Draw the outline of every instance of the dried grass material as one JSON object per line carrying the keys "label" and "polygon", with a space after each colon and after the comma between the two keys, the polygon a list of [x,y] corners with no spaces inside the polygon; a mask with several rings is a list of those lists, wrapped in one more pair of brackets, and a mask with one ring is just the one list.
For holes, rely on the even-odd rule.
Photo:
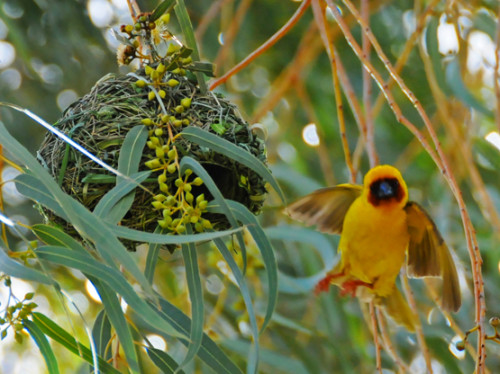
{"label": "dried grass material", "polygon": [[[117,76],[109,74],[100,79],[88,94],[68,107],[56,125],[60,130],[110,165],[117,168],[120,149],[126,135],[131,128],[141,124],[142,119],[149,118],[156,120],[165,114],[156,99],[148,101],[149,87],[137,87],[137,75],[147,80],[143,69],[133,75]],[[175,87],[162,87],[166,92],[163,104],[168,113],[173,113],[175,107],[180,105],[182,99],[191,97],[191,105],[179,116],[189,121],[188,126],[197,126],[218,135],[250,152],[266,164],[265,147],[263,141],[254,135],[233,104],[219,95],[211,93],[203,97],[194,83],[186,77],[167,72],[163,82],[173,78],[181,82]],[[92,210],[103,195],[115,186],[115,177],[51,133],[48,133],[39,151],[39,159],[59,182],[64,191]],[[179,159],[187,155],[199,161],[215,181],[225,198],[235,200],[245,205],[255,214],[259,213],[266,195],[265,183],[255,172],[231,159],[179,137],[175,137],[184,127],[169,126],[174,136]],[[133,206],[121,222],[123,226],[153,232],[162,213],[152,208],[153,196],[137,188]],[[215,229],[227,227],[227,221],[223,216],[204,213],[203,217],[211,221]],[[149,170],[143,163],[155,157],[155,151],[145,146],[139,170]],[[158,194],[157,174],[153,173],[143,185]],[[204,186],[193,188],[195,196],[205,192],[206,199],[212,198]],[[175,190],[174,181],[179,177],[177,173],[168,174],[167,184]],[[46,212],[49,219],[61,223],[52,213]]]}

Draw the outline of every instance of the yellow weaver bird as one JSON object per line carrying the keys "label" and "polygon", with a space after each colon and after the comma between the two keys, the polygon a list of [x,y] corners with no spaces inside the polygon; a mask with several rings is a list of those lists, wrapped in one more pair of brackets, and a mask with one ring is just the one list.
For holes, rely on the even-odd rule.
{"label": "yellow weaver bird", "polygon": [[414,316],[407,303],[395,285],[396,279],[406,260],[407,275],[411,277],[442,277],[441,307],[448,311],[457,311],[462,303],[456,268],[450,252],[431,218],[417,203],[408,200],[408,189],[400,172],[392,166],[383,165],[372,168],[365,176],[363,185],[343,184],[318,190],[298,200],[287,207],[291,217],[310,225],[316,225],[319,231],[341,235],[338,248],[341,258],[339,262],[316,287],[316,291],[326,291],[331,283],[340,286],[342,294],[356,295],[364,301],[372,301],[384,307],[386,312],[398,323],[404,325],[409,331],[414,331]]}

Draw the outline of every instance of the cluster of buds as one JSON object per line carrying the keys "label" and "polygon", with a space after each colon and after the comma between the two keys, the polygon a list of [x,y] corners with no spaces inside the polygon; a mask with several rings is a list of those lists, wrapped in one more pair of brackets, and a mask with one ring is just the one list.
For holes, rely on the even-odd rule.
{"label": "cluster of buds", "polygon": [[173,186],[168,184],[167,170],[163,170],[158,176],[158,183],[161,193],[155,195],[152,204],[153,208],[161,213],[161,217],[158,221],[159,226],[172,232],[180,234],[186,231],[186,224],[192,224],[198,233],[213,227],[210,221],[202,217],[202,213],[206,212],[208,203],[203,193],[195,197],[192,192],[194,186],[200,186],[204,183],[200,177],[191,178],[193,172],[188,168],[182,176],[178,172],[178,176],[173,182]]}
{"label": "cluster of buds", "polygon": [[[191,99],[186,97],[181,100],[179,104],[170,109],[171,114],[164,114],[155,119],[147,118],[142,119],[142,124],[148,127],[148,136],[147,147],[154,152],[150,160],[145,162],[145,166],[157,173],[157,182],[160,193],[154,196],[152,204],[153,208],[161,213],[158,219],[159,226],[174,233],[183,233],[186,229],[186,224],[193,224],[196,231],[201,232],[212,227],[211,222],[201,216],[207,210],[207,201],[203,193],[195,197],[192,192],[194,186],[199,187],[204,183],[200,177],[192,177],[193,173],[189,168],[182,176],[179,167],[179,156],[175,144],[171,126],[178,127],[190,124],[189,118],[184,118],[185,112],[191,105]],[[161,68],[159,74],[161,75]]]}
{"label": "cluster of buds", "polygon": [[[23,336],[21,333],[24,327],[22,321],[31,315],[33,311],[38,305],[34,302],[31,301],[34,295],[35,294],[31,292],[24,295],[24,299],[19,301],[15,304],[7,306],[3,316],[0,319],[0,326],[7,325],[0,333],[0,338],[3,340],[7,335],[9,327],[14,331],[14,335],[15,339],[18,343],[22,343]],[[8,288],[12,285],[9,277],[5,277],[5,284]]]}
{"label": "cluster of buds", "polygon": [[[136,22],[133,25],[129,24],[120,26],[120,32],[127,35],[123,40],[124,43],[120,45],[117,51],[117,60],[120,65],[129,65],[136,57],[147,58],[139,50],[140,43],[138,38],[141,37],[146,39],[144,40],[151,40],[151,32],[156,29],[156,22],[151,19],[151,13],[143,13],[138,17]],[[159,18],[164,22],[164,21],[168,22],[169,18],[169,14],[166,14]]]}
{"label": "cluster of buds", "polygon": [[[171,125],[177,128],[189,125],[193,119],[188,114],[188,110],[191,106],[192,100],[190,97],[184,97],[176,105],[168,109],[168,112],[158,116],[158,119],[144,118],[141,122],[150,128],[150,137],[155,136],[162,136],[166,128]],[[172,77],[165,82],[154,80],[152,84],[157,86],[158,90],[157,92],[161,99],[165,99],[167,93],[164,89],[176,87],[180,82],[176,79]],[[161,69],[162,63],[155,69],[146,67],[146,72],[155,77],[162,74]],[[141,79],[135,82],[135,86],[142,88],[149,84]],[[150,91],[148,94],[148,99],[153,100],[156,96],[154,91]],[[149,141],[156,142],[154,138]]]}
{"label": "cluster of buds", "polygon": [[[166,26],[169,22],[170,18],[170,14],[165,14],[157,19],[153,19],[152,13],[141,13],[134,24],[121,25],[120,32],[127,37],[120,37],[123,43],[118,49],[117,58],[120,65],[128,65],[136,58],[140,58],[148,64],[159,62],[163,63],[163,69],[182,76],[186,75],[186,67],[189,67],[193,62],[191,56],[192,50],[183,46],[167,29]],[[165,52],[160,55],[158,46],[163,42],[168,40],[168,46]],[[140,50],[140,45],[148,51]]]}

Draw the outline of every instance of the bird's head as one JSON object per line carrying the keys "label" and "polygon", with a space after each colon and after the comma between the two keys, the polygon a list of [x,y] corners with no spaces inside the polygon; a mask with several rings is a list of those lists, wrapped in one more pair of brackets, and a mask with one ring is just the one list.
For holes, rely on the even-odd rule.
{"label": "bird's head", "polygon": [[364,176],[364,193],[369,201],[373,206],[388,205],[395,205],[403,207],[405,206],[408,200],[408,192],[406,184],[399,170],[389,165],[382,165],[373,168]]}

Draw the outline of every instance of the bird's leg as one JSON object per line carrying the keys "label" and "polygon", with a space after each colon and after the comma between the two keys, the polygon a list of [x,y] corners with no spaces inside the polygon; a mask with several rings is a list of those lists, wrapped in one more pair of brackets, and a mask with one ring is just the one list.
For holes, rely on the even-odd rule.
{"label": "bird's leg", "polygon": [[348,280],[342,283],[341,286],[340,296],[350,295],[354,297],[356,293],[357,287],[362,286],[367,287],[372,289],[373,287],[373,283],[369,283],[359,280],[354,279],[356,280]]}
{"label": "bird's leg", "polygon": [[314,293],[317,295],[322,292],[327,292],[329,289],[330,284],[332,280],[333,279],[344,276],[344,275],[343,271],[339,273],[328,274],[316,284]]}

